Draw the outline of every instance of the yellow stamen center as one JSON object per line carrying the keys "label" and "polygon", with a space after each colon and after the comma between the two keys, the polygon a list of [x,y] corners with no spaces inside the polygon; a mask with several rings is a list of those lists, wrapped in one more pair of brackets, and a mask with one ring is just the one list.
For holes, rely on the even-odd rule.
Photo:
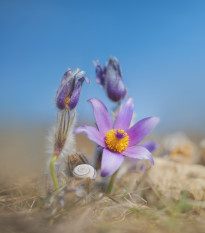
{"label": "yellow stamen center", "polygon": [[68,96],[65,101],[65,105],[67,106],[70,100],[70,98]]}
{"label": "yellow stamen center", "polygon": [[123,130],[119,129],[114,129],[110,130],[106,133],[105,142],[108,149],[112,151],[121,153],[122,152],[128,147],[129,143],[129,137],[127,133]]}

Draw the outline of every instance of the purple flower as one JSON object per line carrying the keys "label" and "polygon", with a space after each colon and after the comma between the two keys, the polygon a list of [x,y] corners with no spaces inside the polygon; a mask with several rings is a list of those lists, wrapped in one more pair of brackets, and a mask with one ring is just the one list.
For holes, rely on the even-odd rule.
{"label": "purple flower", "polygon": [[135,159],[140,160],[146,159],[150,161],[153,166],[154,164],[153,157],[149,150],[142,146],[136,146],[139,142],[145,138],[156,125],[159,121],[159,117],[151,117],[145,118],[138,122],[133,126],[129,128],[133,113],[134,104],[132,98],[128,98],[121,106],[119,113],[116,118],[113,125],[109,113],[106,107],[98,98],[93,98],[88,101],[92,104],[97,125],[98,129],[94,127],[90,126],[81,126],[76,129],[73,133],[85,133],[89,139],[93,141],[103,148],[102,158],[101,163],[101,176],[107,177],[113,174],[120,167],[124,160],[124,156]]}
{"label": "purple flower", "polygon": [[112,101],[117,102],[121,100],[126,96],[127,90],[124,84],[121,70],[120,65],[117,59],[118,58],[113,58],[111,57],[109,61],[105,66],[104,68],[100,65],[97,63],[95,64],[96,68],[96,80],[105,90],[108,96]]}
{"label": "purple flower", "polygon": [[72,73],[71,69],[68,69],[64,74],[61,81],[60,85],[57,91],[55,99],[56,105],[59,109],[66,109],[64,108],[69,107],[70,110],[74,109],[77,104],[79,100],[81,89],[81,87],[84,81],[85,81],[90,84],[89,78],[83,77],[80,78],[78,77],[84,74],[84,72],[77,69],[76,72]]}

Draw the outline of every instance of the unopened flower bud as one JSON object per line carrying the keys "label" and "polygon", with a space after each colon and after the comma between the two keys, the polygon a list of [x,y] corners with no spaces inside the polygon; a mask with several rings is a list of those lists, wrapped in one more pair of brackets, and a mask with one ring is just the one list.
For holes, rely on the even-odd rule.
{"label": "unopened flower bud", "polygon": [[104,68],[97,63],[95,64],[96,68],[96,79],[99,84],[105,89],[108,96],[112,101],[117,102],[125,98],[127,91],[125,84],[124,84],[121,70],[120,65],[117,59],[118,58],[110,58],[109,62],[106,64]]}
{"label": "unopened flower bud", "polygon": [[81,72],[78,68],[76,72],[72,73],[71,69],[68,69],[64,74],[61,81],[60,85],[56,94],[55,103],[56,101],[56,106],[61,110],[66,108],[67,107],[71,110],[75,108],[79,100],[81,89],[81,87],[84,81],[85,81],[90,84],[90,82],[88,78],[84,77],[79,78],[79,76],[83,75],[84,73],[82,70]]}

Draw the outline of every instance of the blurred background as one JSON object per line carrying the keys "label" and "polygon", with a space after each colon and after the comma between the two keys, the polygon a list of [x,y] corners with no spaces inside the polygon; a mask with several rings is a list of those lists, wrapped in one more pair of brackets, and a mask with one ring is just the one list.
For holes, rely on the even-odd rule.
{"label": "blurred background", "polygon": [[56,109],[54,103],[55,94],[62,76],[69,66],[74,70],[78,67],[86,72],[86,76],[91,80],[92,86],[84,83],[79,103],[77,108],[79,121],[94,122],[92,109],[86,100],[92,97],[98,97],[110,108],[114,105],[108,99],[104,91],[95,81],[95,69],[92,61],[99,60],[102,65],[108,60],[111,55],[119,59],[122,69],[124,81],[128,88],[130,96],[134,97],[135,105],[135,111],[139,119],[153,115],[159,116],[161,121],[154,133],[167,134],[177,131],[183,131],[191,135],[203,137],[205,130],[205,109],[204,105],[205,95],[205,5],[205,1],[183,0],[179,1],[149,0],[140,1],[110,0],[97,1],[87,0],[34,1],[12,0],[0,0],[0,61],[1,65],[0,74],[0,100],[1,155],[2,159],[1,168],[9,167],[13,174],[20,174],[22,169],[16,165],[17,160],[25,164],[24,169],[36,171],[40,161],[44,167],[44,148],[47,129],[56,121]]}

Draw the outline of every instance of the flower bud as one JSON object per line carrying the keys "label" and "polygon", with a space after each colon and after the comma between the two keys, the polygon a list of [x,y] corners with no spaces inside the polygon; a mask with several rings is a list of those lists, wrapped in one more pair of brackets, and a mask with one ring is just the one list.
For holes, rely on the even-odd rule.
{"label": "flower bud", "polygon": [[127,91],[125,84],[124,84],[121,70],[120,65],[117,59],[118,58],[113,58],[111,57],[109,61],[105,66],[104,68],[97,63],[95,64],[96,68],[96,79],[99,84],[105,89],[108,96],[112,101],[117,102],[125,98]]}
{"label": "flower bud", "polygon": [[78,77],[84,74],[84,72],[77,69],[76,72],[72,73],[71,69],[68,69],[64,74],[61,81],[60,85],[56,94],[55,103],[56,101],[56,106],[61,110],[66,108],[67,107],[71,110],[75,108],[79,100],[81,89],[83,82],[85,81],[90,84],[90,82],[88,78],[84,77],[82,77],[78,79]]}

